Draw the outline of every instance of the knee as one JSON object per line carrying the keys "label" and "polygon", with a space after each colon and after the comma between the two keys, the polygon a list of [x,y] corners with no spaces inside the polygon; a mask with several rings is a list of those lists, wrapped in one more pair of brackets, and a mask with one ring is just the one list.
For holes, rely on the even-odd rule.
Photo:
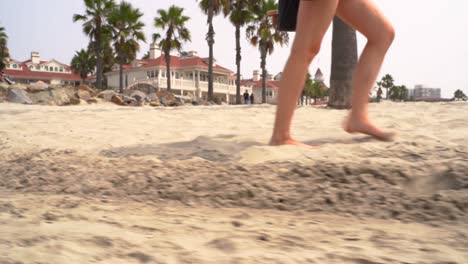
{"label": "knee", "polygon": [[379,32],[379,34],[372,39],[368,39],[370,43],[371,42],[375,44],[384,49],[388,49],[390,47],[394,40],[395,36],[395,31],[394,27],[390,24],[387,24],[384,29]]}
{"label": "knee", "polygon": [[293,49],[293,53],[298,60],[304,60],[305,63],[309,63],[309,65],[318,53],[319,53],[321,45],[320,43],[313,43],[313,44],[297,46]]}

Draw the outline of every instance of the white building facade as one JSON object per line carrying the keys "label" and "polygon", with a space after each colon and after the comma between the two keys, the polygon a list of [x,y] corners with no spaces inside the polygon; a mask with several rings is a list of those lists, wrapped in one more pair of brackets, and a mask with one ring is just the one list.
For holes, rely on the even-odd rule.
{"label": "white building facade", "polygon": [[[206,99],[208,90],[208,58],[202,58],[198,56],[197,52],[191,51],[179,56],[175,56],[171,55],[170,70],[171,78],[171,91],[176,94],[185,95]],[[153,87],[157,91],[162,90],[167,88],[167,70],[165,58],[160,49],[155,43],[150,48],[150,55],[149,59],[135,60],[131,63],[123,66],[123,82],[125,89],[130,89],[142,85]],[[214,96],[227,103],[231,103],[235,102],[236,89],[235,80],[235,76],[232,71],[219,65],[215,62],[213,68],[213,83]],[[114,65],[111,72],[105,74],[107,78],[108,86],[115,89],[119,87],[119,65]],[[241,91],[247,90],[252,91],[250,87],[241,87]]]}
{"label": "white building facade", "polygon": [[53,59],[48,61],[42,61],[39,52],[31,52],[31,59],[23,62],[12,59],[8,59],[4,73],[9,76],[17,82],[24,83],[29,83],[38,81],[42,81],[51,84],[70,84],[74,85],[79,83],[80,79],[79,75],[75,74],[70,66]]}

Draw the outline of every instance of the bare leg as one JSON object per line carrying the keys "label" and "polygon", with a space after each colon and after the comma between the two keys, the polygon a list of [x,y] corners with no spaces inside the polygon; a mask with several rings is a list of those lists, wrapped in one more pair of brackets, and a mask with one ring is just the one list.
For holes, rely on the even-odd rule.
{"label": "bare leg", "polygon": [[296,107],[296,103],[304,85],[309,65],[319,51],[322,39],[334,16],[338,5],[339,0],[311,0],[307,1],[303,0],[300,4],[297,25],[296,34],[289,58],[284,69],[278,96],[278,103],[274,129],[270,145],[283,145],[285,144],[304,145],[292,139],[290,132],[291,121]]}
{"label": "bare leg", "polygon": [[394,30],[391,24],[372,2],[371,0],[343,0],[339,2],[337,10],[337,15],[342,19],[364,35],[368,41],[363,51],[356,67],[353,80],[352,109],[344,126],[345,131],[352,133],[362,133],[370,135],[381,140],[391,140],[396,133],[383,131],[372,124],[368,116],[368,96],[383,62],[385,55],[391,44],[394,38]]}

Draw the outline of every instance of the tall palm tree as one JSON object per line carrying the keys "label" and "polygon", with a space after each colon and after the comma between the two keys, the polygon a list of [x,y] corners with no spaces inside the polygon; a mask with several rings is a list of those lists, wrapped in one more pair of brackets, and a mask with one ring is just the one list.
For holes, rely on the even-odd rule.
{"label": "tall palm tree", "polygon": [[78,14],[73,15],[73,22],[82,21],[83,23],[83,31],[90,39],[90,43],[93,47],[97,62],[96,69],[96,85],[98,89],[102,89],[103,67],[104,61],[102,51],[103,44],[102,43],[104,37],[105,31],[107,24],[107,18],[110,12],[115,6],[114,0],[84,0],[84,1],[86,7],[85,14],[82,15]]}
{"label": "tall palm tree", "polygon": [[241,55],[240,34],[241,28],[247,24],[253,19],[252,10],[254,10],[256,1],[250,0],[232,0],[230,16],[230,21],[235,27],[236,51],[236,63],[237,67],[236,80],[236,104],[242,104],[240,84],[241,80]]}
{"label": "tall palm tree", "polygon": [[81,50],[76,52],[76,53],[72,59],[71,64],[71,66],[75,72],[79,74],[82,80],[83,84],[88,75],[94,71],[96,64],[96,60],[94,56],[87,50],[81,49]]}
{"label": "tall palm tree", "polygon": [[209,48],[208,78],[208,100],[210,101],[214,100],[213,79],[213,46],[215,42],[214,37],[215,33],[213,25],[213,17],[220,14],[222,12],[226,17],[229,13],[231,4],[231,0],[201,0],[199,5],[202,10],[207,16],[207,23],[209,27],[208,32],[206,38]]}
{"label": "tall palm tree", "polygon": [[9,51],[7,45],[8,36],[7,35],[5,31],[4,27],[0,27],[0,71],[6,68],[7,60],[9,57]]}
{"label": "tall palm tree", "polygon": [[184,8],[178,7],[173,5],[167,10],[160,9],[156,12],[159,14],[155,17],[154,22],[155,27],[166,31],[164,39],[159,33],[153,34],[153,43],[158,43],[160,47],[164,53],[166,65],[167,91],[171,91],[171,81],[170,66],[171,58],[170,53],[172,50],[176,50],[181,51],[183,42],[191,41],[191,36],[189,31],[186,27],[186,23],[189,21],[189,17],[183,15]]}
{"label": "tall palm tree", "polygon": [[394,81],[393,77],[389,74],[387,74],[383,76],[381,81],[380,82],[382,86],[382,87],[386,89],[386,99],[389,99],[390,94],[390,90],[394,87]]}
{"label": "tall palm tree", "polygon": [[276,0],[258,0],[258,7],[253,14],[255,19],[249,25],[246,30],[248,40],[250,41],[253,46],[258,46],[260,51],[262,75],[262,103],[266,103],[266,77],[267,73],[266,68],[266,59],[268,54],[273,54],[275,44],[279,44],[282,46],[290,41],[287,32],[278,31],[272,20],[267,14],[268,11],[279,9]]}
{"label": "tall palm tree", "polygon": [[112,34],[113,44],[116,52],[119,65],[119,87],[120,93],[123,93],[123,89],[124,85],[123,80],[123,64],[128,63],[135,58],[140,47],[138,41],[147,41],[143,32],[144,24],[140,20],[143,15],[138,8],[133,8],[130,3],[123,1],[113,9],[109,16],[109,22]]}
{"label": "tall palm tree", "polygon": [[330,82],[330,93],[328,105],[329,107],[341,109],[346,109],[351,108],[352,80],[352,76],[357,62],[357,48],[356,31],[336,16],[333,21],[332,54],[332,58]]}

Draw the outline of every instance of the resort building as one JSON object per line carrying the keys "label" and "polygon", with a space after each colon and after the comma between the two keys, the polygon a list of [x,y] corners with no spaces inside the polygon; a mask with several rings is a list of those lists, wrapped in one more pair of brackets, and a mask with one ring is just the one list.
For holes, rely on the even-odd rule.
{"label": "resort building", "polygon": [[[208,90],[208,58],[199,57],[196,51],[184,52],[178,56],[171,55],[170,69],[171,79],[171,91],[176,94],[193,96],[199,98],[206,98]],[[157,44],[150,45],[150,54],[149,59],[135,60],[131,63],[123,66],[123,80],[125,89],[130,89],[134,87],[147,86],[157,91],[167,88],[166,67],[165,57]],[[213,70],[213,83],[214,96],[227,103],[234,102],[236,93],[235,76],[232,71],[216,63],[215,60]],[[111,72],[105,74],[107,78],[108,86],[115,89],[119,87],[119,65],[114,65]],[[250,87],[241,87],[242,91],[248,90],[251,91]]]}
{"label": "resort building", "polygon": [[[278,73],[278,74],[274,76],[270,74],[267,74],[266,83],[266,102],[272,104],[277,104],[277,97],[278,93],[279,85],[282,75],[282,73]],[[242,80],[241,85],[252,88],[255,100],[255,103],[261,103],[262,97],[262,79],[259,70],[254,70],[253,75],[251,79]],[[324,90],[328,89],[324,82],[323,72],[318,68],[314,76],[314,81],[319,82]]]}
{"label": "resort building", "polygon": [[[241,85],[250,88],[254,95],[254,100],[256,105],[262,103],[262,79],[259,70],[253,70],[253,74],[251,79],[245,79],[241,81]],[[266,103],[275,104],[277,99],[277,93],[279,86],[279,80],[275,80],[274,76],[270,74],[267,74],[266,83]],[[244,94],[245,89],[240,91]]]}
{"label": "resort building", "polygon": [[441,89],[439,88],[431,88],[423,87],[423,85],[415,85],[414,89],[408,89],[408,98],[413,99],[418,101],[422,101],[427,100],[432,101],[441,99]]}
{"label": "resort building", "polygon": [[49,61],[45,61],[41,60],[39,52],[31,52],[31,59],[23,62],[12,59],[7,60],[6,68],[2,72],[14,81],[20,83],[30,83],[40,81],[50,84],[61,84],[78,85],[81,79],[79,75],[75,74],[70,66],[53,59]]}

